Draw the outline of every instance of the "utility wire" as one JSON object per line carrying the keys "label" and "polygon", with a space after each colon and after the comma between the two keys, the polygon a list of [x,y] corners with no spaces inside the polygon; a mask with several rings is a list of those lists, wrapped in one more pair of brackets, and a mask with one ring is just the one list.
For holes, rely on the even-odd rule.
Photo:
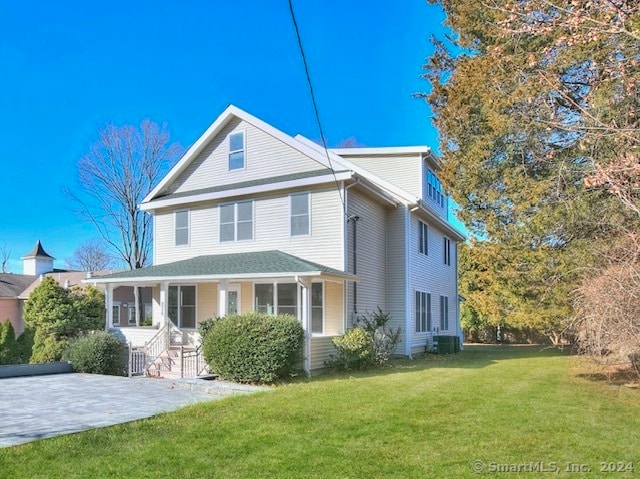
{"label": "utility wire", "polygon": [[292,0],[288,0],[289,8],[296,35],[297,41],[303,62],[307,81],[317,124],[319,129],[321,140],[330,169],[333,175],[334,181],[342,204],[344,216],[347,215],[345,202],[342,195],[341,189],[336,176],[328,150],[326,141],[320,119],[319,113],[311,80],[307,60],[304,51],[298,26],[294,12]]}

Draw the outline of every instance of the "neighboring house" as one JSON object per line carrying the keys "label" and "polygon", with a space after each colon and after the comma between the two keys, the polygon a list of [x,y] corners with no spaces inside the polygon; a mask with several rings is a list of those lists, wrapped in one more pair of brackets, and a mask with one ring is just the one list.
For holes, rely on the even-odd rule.
{"label": "neighboring house", "polygon": [[[32,251],[22,257],[23,263],[23,274],[0,273],[0,322],[10,320],[17,335],[21,334],[24,330],[24,322],[22,316],[24,306],[31,293],[40,283],[44,277],[52,277],[63,287],[69,289],[75,287],[83,288],[92,283],[90,278],[95,274],[104,274],[113,273],[114,271],[87,272],[62,270],[53,267],[54,258],[45,251],[40,241],[37,242]],[[122,326],[135,325],[135,306],[133,289],[129,287],[121,287],[114,292],[112,302],[112,315],[114,319],[114,323]],[[145,305],[145,312],[141,318],[151,317],[151,289],[145,288],[140,291]],[[104,292],[105,285],[94,285]]]}
{"label": "neighboring house", "polygon": [[[154,266],[93,279],[98,284],[105,284],[108,304],[114,287],[140,285],[153,287],[153,320],[160,328],[172,321],[181,333],[172,340],[192,345],[198,343],[197,324],[208,318],[239,312],[289,313],[299,318],[306,332],[304,368],[308,371],[323,368],[333,349],[331,340],[354,324],[355,317],[380,308],[392,315],[392,327],[402,327],[402,339],[396,353],[408,356],[425,350],[435,333],[460,335],[457,278],[457,244],[465,237],[448,222],[448,200],[437,177],[438,161],[427,146],[409,147],[337,149],[327,151],[302,136],[290,136],[232,105],[227,108],[143,201],[139,207],[154,217]],[[149,337],[124,331],[131,343],[146,341]],[[114,326],[114,319],[107,310],[108,327]]]}

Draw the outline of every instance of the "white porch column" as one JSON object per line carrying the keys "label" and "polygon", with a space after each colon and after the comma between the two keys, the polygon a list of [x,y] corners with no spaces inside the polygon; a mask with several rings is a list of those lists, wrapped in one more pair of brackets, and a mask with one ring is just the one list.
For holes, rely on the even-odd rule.
{"label": "white porch column", "polygon": [[105,330],[107,331],[113,327],[113,292],[114,286],[110,283],[106,283],[105,300],[106,315]]}
{"label": "white porch column", "polygon": [[167,324],[168,324],[168,294],[169,284],[166,282],[160,282],[160,307],[161,311],[160,326],[161,328]]}
{"label": "white porch column", "polygon": [[219,282],[218,289],[218,316],[221,317],[226,316],[227,312],[227,300],[228,282],[225,280]]}
{"label": "white porch column", "polygon": [[304,349],[303,353],[304,357],[303,362],[303,368],[307,375],[311,377],[311,339],[312,335],[311,328],[311,306],[312,302],[311,297],[311,281],[308,279],[298,279],[299,284],[302,286],[301,305],[301,322],[304,332]]}

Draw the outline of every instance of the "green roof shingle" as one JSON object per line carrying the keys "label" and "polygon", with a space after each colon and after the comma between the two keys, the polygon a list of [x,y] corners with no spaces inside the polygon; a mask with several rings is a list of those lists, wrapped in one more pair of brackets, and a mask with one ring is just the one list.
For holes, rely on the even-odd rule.
{"label": "green roof shingle", "polygon": [[357,279],[355,275],[302,259],[278,250],[267,251],[199,256],[185,260],[102,276],[97,276],[91,279],[96,281],[117,279],[130,280],[140,279],[187,278],[208,277],[228,277],[236,275],[243,276],[254,274],[258,276],[291,274],[293,275],[317,272],[330,275],[340,276],[346,278]]}

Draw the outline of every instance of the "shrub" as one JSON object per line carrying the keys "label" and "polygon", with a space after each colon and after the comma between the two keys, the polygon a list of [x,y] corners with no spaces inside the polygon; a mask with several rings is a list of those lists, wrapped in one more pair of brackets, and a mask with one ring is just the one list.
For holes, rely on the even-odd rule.
{"label": "shrub", "polygon": [[23,332],[17,339],[17,343],[19,359],[19,363],[25,364],[29,362],[32,352],[34,341],[34,332],[31,328],[26,328]]}
{"label": "shrub", "polygon": [[273,316],[259,313],[250,313],[243,315],[231,315],[210,322],[204,336],[204,356],[212,372],[219,374],[221,378],[241,382],[262,382],[269,383],[293,373],[298,367],[302,357],[302,349],[304,334],[301,324],[293,317],[286,315]]}
{"label": "shrub", "polygon": [[215,322],[221,318],[218,317],[216,318],[208,318],[198,324],[198,331],[201,337],[201,342],[204,342],[204,339],[212,328]]}
{"label": "shrub", "polygon": [[401,328],[394,329],[386,327],[391,319],[390,313],[383,312],[379,306],[376,311],[357,318],[357,324],[365,330],[373,338],[374,363],[378,365],[383,365],[388,362],[394,353],[401,338]]}
{"label": "shrub", "polygon": [[5,322],[0,322],[0,365],[13,364],[17,364],[20,360],[19,348],[17,343],[13,326],[10,320],[7,319]]}
{"label": "shrub", "polygon": [[332,340],[337,353],[331,357],[328,365],[337,369],[362,369],[376,365],[384,365],[394,353],[401,338],[401,327],[395,330],[386,327],[391,318],[390,313],[385,313],[378,307],[376,312],[358,317],[356,321],[357,326],[346,331],[343,335]]}
{"label": "shrub", "polygon": [[71,342],[64,355],[64,358],[69,361],[76,372],[115,375],[124,375],[125,367],[125,359],[126,351],[125,346],[118,338],[107,332],[101,331],[78,338]]}
{"label": "shrub", "polygon": [[332,357],[329,363],[333,368],[346,370],[351,369],[363,369],[374,365],[374,359],[373,339],[370,334],[360,327],[355,327],[348,330],[341,336],[332,339],[333,344],[336,349],[337,354]]}

